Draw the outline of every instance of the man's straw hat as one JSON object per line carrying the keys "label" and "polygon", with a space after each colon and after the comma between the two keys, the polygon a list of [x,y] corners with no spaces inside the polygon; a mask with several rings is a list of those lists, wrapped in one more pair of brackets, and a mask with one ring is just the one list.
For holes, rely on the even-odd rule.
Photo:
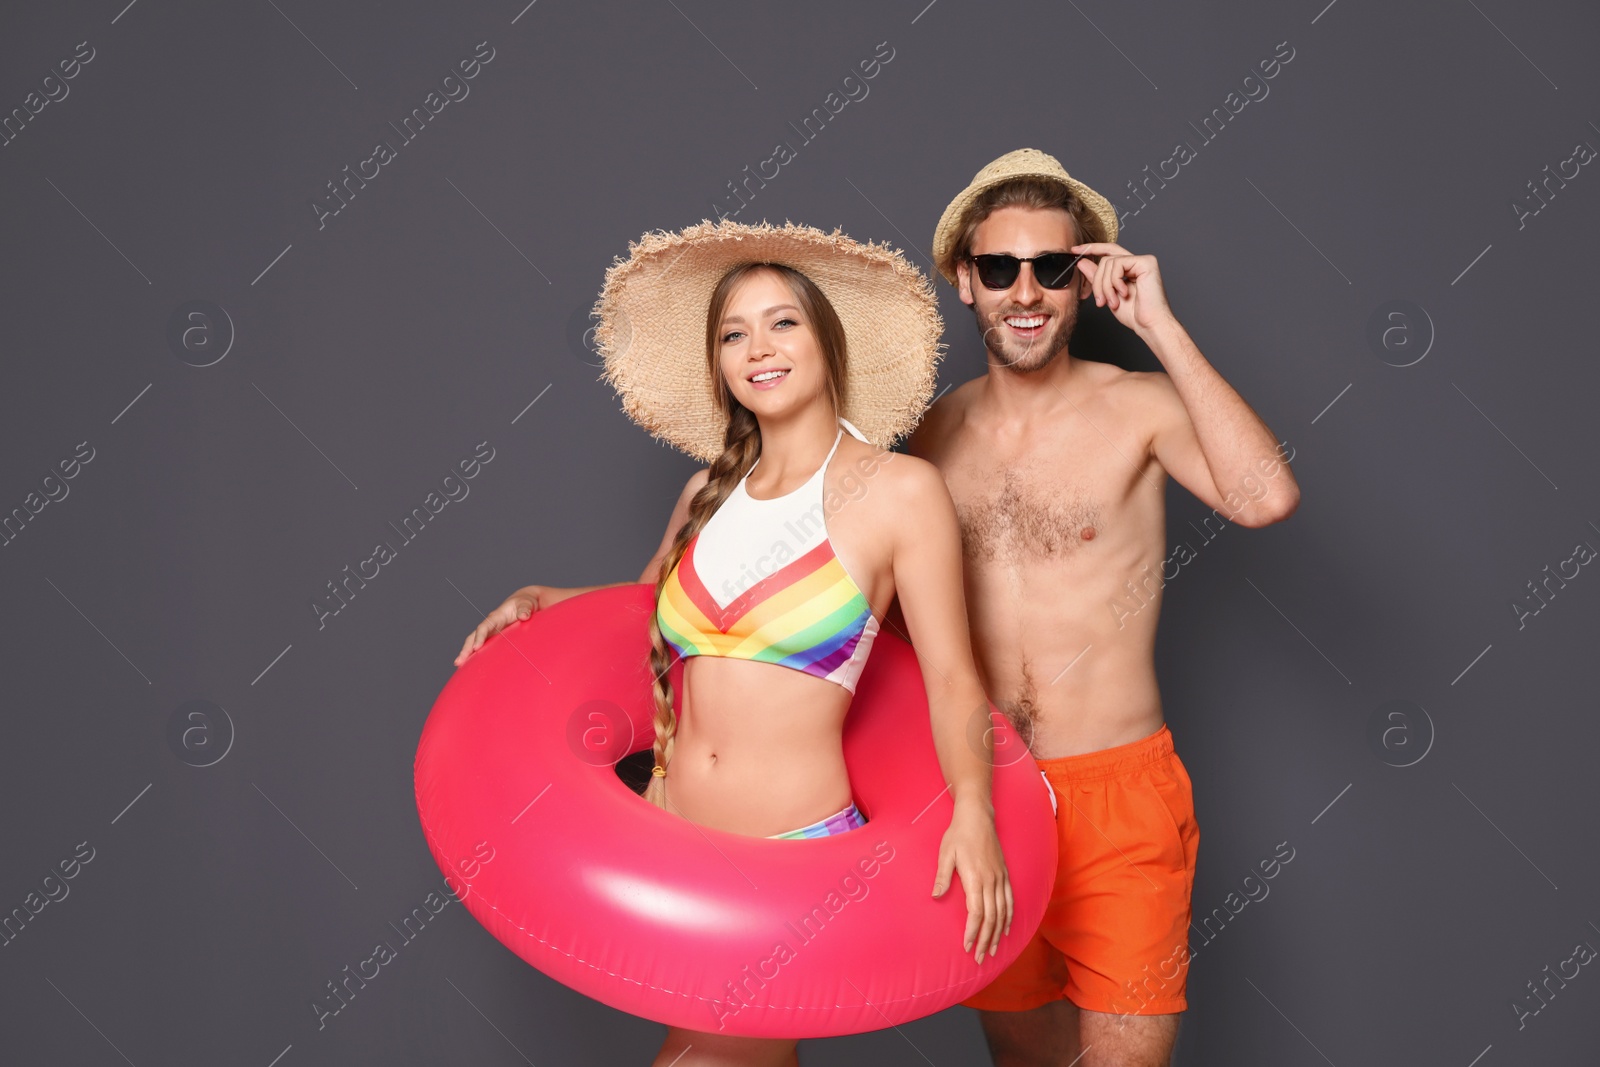
{"label": "man's straw hat", "polygon": [[725,272],[742,263],[774,261],[806,274],[828,298],[842,323],[847,341],[843,415],[873,444],[887,448],[915,427],[932,395],[943,327],[931,281],[894,248],[787,222],[782,227],[707,220],[676,233],[648,232],[609,268],[595,308],[595,343],[604,361],[603,378],[615,386],[627,415],[655,436],[708,464],[723,452],[728,418],[717,411],[705,352],[706,318],[713,289]]}
{"label": "man's straw hat", "polygon": [[[1055,157],[1036,149],[1024,148],[1006,153],[980,170],[969,185],[949,203],[938,222],[933,241],[933,260],[940,273],[952,284],[957,284],[953,246],[968,210],[983,192],[1003,182],[1020,177],[1037,177],[1057,182],[1070,188],[1083,202],[1092,216],[1087,227],[1091,232],[1084,235],[1086,242],[1114,242],[1118,231],[1117,215],[1111,204],[1102,196],[1086,185],[1070,176]],[[1097,221],[1102,232],[1092,232]]]}

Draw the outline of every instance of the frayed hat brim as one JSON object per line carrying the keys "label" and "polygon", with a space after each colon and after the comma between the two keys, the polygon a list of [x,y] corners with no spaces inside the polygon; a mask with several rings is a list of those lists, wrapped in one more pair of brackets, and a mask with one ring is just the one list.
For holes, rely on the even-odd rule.
{"label": "frayed hat brim", "polygon": [[943,326],[931,280],[895,248],[788,222],[781,226],[706,220],[678,232],[648,231],[610,266],[592,314],[598,319],[594,342],[605,363],[602,377],[615,388],[629,417],[657,437],[708,464],[723,451],[728,418],[717,410],[705,350],[706,318],[713,289],[727,271],[744,262],[775,262],[798,269],[813,281],[833,305],[847,336],[847,377],[843,415],[872,443],[888,448],[915,427],[933,394]]}

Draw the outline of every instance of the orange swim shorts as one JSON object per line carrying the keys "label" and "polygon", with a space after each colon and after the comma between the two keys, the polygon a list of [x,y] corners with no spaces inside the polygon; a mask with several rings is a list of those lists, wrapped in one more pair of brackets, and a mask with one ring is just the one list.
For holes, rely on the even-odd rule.
{"label": "orange swim shorts", "polygon": [[1017,960],[985,988],[961,1003],[980,1010],[1022,1012],[1064,997],[1080,1008],[1110,1014],[1165,1014],[1185,1011],[1191,897],[1199,837],[1193,811],[1190,781],[1165,727],[1139,741],[1092,753],[1036,761],[1056,797],[1059,856],[1056,882],[1040,927]]}

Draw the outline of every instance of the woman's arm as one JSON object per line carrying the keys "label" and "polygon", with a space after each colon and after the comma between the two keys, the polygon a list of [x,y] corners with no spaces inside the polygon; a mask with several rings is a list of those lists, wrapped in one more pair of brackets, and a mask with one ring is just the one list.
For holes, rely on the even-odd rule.
{"label": "woman's arm", "polygon": [[904,455],[889,505],[896,509],[893,566],[895,586],[902,614],[923,674],[938,760],[954,799],[955,812],[941,847],[934,896],[942,895],[948,887],[952,869],[960,876],[969,912],[963,947],[978,946],[976,960],[997,950],[999,937],[1010,928],[1013,900],[995,827],[991,796],[992,760],[989,704],[981,686],[971,646],[964,594],[960,533],[954,504],[940,472],[929,462]]}
{"label": "woman's arm", "polygon": [[[670,516],[658,549],[645,566],[636,582],[653,585],[658,581],[660,566],[669,552],[679,529],[688,521],[692,498],[707,482],[710,468],[703,468],[690,477],[679,497]],[[598,589],[637,583],[625,581],[585,587],[557,590],[561,595],[554,600],[546,600],[547,604]]]}
{"label": "woman's arm", "polygon": [[[532,585],[518,589],[496,608],[468,635],[454,662],[458,667],[489,638],[511,623],[526,619],[535,611],[546,609],[564,600],[592,591],[636,583],[627,581],[580,587],[555,587]],[[637,582],[654,585],[658,578],[660,564],[669,551],[677,532],[688,519],[690,502],[697,491],[707,483],[709,469],[705,468],[692,475],[679,497],[668,523],[667,530],[656,553],[646,565]]]}
{"label": "woman's arm", "polygon": [[646,565],[638,581],[652,585],[659,579],[659,567],[670,550],[678,531],[688,521],[692,499],[707,483],[709,476],[709,468],[702,468],[690,477],[681,493],[668,522],[666,530],[655,554]]}

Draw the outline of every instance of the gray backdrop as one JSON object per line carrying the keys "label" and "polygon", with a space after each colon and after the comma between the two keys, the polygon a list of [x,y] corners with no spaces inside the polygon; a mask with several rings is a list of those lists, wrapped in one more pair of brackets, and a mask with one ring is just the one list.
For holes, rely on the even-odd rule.
{"label": "gray backdrop", "polygon": [[[416,824],[411,758],[463,634],[514,587],[636,578],[693,463],[633,427],[598,374],[583,331],[605,267],[632,237],[740,207],[729,190],[788,142],[794,154],[735,217],[804,222],[894,243],[923,265],[939,210],[982,164],[1016,146],[1044,148],[1118,204],[1127,248],[1158,255],[1174,309],[1206,355],[1292,449],[1304,503],[1285,525],[1200,535],[1204,507],[1174,486],[1168,538],[1198,551],[1169,584],[1158,662],[1167,715],[1193,778],[1203,840],[1193,904],[1214,923],[1196,938],[1181,1064],[1570,1064],[1594,1062],[1600,976],[1585,960],[1600,942],[1593,684],[1600,580],[1586,565],[1600,540],[1594,433],[1593,251],[1600,215],[1594,9],[1570,2],[985,4],[954,0],[750,6],[694,0],[425,4],[98,2],[8,6],[0,35],[6,350],[0,578],[7,618],[0,997],[5,1062],[93,1064],[644,1063],[663,1031],[555,985],[450,906],[320,1030],[311,1002],[443,882]],[[907,1027],[805,1045],[807,1063],[986,1063],[975,1013],[958,1007]],[[1129,366],[1158,366],[1106,310],[1089,309],[1074,350]],[[984,364],[968,314],[941,281],[949,344],[940,387],[972,378]],[[398,554],[346,602],[327,592],[382,539]],[[390,524],[462,483],[470,489],[406,542]],[[457,95],[406,140],[401,120],[435,91]],[[492,455],[470,482],[443,482],[478,447]],[[1277,852],[1293,854],[1269,884],[1244,878]],[[869,82],[843,80],[876,53],[889,56]],[[444,81],[477,51],[473,79]]]}

